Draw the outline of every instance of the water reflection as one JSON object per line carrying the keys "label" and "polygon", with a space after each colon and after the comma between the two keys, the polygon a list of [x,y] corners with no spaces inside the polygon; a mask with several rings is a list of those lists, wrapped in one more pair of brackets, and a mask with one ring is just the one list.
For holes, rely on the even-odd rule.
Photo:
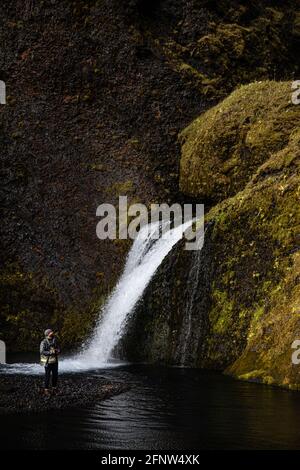
{"label": "water reflection", "polygon": [[89,375],[99,375],[112,380],[123,381],[131,383],[131,390],[102,402],[95,403],[88,408],[39,414],[5,417],[5,428],[1,426],[0,435],[2,447],[48,449],[52,448],[83,449],[163,449],[167,450],[210,449],[300,449],[300,441],[298,429],[300,417],[300,397],[299,393],[248,383],[238,382],[218,374],[187,369],[130,365],[115,369],[106,369],[91,373]]}

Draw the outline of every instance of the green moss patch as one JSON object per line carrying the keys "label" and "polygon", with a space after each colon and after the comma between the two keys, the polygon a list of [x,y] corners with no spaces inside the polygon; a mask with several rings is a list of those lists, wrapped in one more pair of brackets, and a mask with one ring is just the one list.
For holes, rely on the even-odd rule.
{"label": "green moss patch", "polygon": [[[180,188],[186,194],[216,201],[232,196],[244,188],[258,168],[270,159],[271,155],[285,149],[290,140],[294,140],[295,148],[299,140],[298,127],[300,119],[300,107],[291,104],[291,82],[278,82],[267,81],[256,82],[246,86],[242,86],[236,90],[222,102],[199,117],[180,133],[179,138],[182,145],[182,152],[180,166]],[[295,153],[290,151],[280,155],[269,164],[273,165],[288,164],[291,159],[295,158]],[[263,167],[261,172],[267,168]]]}

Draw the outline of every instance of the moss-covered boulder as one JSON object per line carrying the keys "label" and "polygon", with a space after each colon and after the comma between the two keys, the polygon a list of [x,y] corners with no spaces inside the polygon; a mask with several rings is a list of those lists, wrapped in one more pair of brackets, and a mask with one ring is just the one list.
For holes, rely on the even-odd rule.
{"label": "moss-covered boulder", "polygon": [[[299,276],[300,210],[299,206],[300,176],[299,165],[300,161],[299,142],[300,132],[297,130],[291,134],[289,142],[283,150],[271,156],[268,162],[261,166],[247,187],[234,197],[216,206],[209,215],[215,222],[212,238],[217,262],[211,289],[212,306],[209,312],[209,319],[212,331],[220,336],[221,344],[228,336],[232,339],[231,332],[242,329],[246,335],[242,342],[246,345],[226,371],[241,378],[250,379],[293,387],[298,387],[300,383],[299,367],[292,364],[292,351],[291,346],[294,340],[300,338],[300,318],[299,311],[300,289]],[[209,355],[215,355],[217,361],[221,351],[212,341]],[[235,342],[240,342],[242,338],[234,337]]]}
{"label": "moss-covered boulder", "polygon": [[180,188],[184,193],[207,200],[220,201],[227,197],[232,196],[245,187],[258,167],[268,160],[270,156],[286,146],[292,132],[296,127],[300,117],[299,108],[291,103],[291,82],[284,82],[264,81],[242,86],[236,90],[223,101],[196,119],[185,129],[180,133],[180,140],[182,144],[182,152],[180,166]]}
{"label": "moss-covered boulder", "polygon": [[[300,107],[290,103],[290,83],[268,83],[246,86],[247,91],[255,89],[258,104],[262,102],[261,91],[267,96],[269,87],[268,107],[250,104],[257,117],[250,118],[252,123],[244,134],[240,130],[233,139],[231,126],[226,126],[227,110],[220,104],[218,112],[223,116],[223,135],[225,139],[228,134],[232,140],[232,150],[227,153],[230,161],[234,153],[240,156],[244,141],[251,149],[255,165],[252,158],[248,160],[249,170],[244,172],[245,165],[236,170],[242,180],[232,179],[244,189],[232,197],[215,206],[208,214],[208,220],[214,220],[214,228],[211,238],[214,254],[215,266],[211,287],[211,303],[208,316],[210,328],[209,346],[207,355],[218,363],[222,362],[224,343],[231,342],[233,351],[238,343],[242,351],[237,354],[234,362],[227,367],[227,372],[241,378],[298,388],[300,384],[300,369],[292,361],[292,342],[300,337],[300,285],[299,281],[300,243],[300,133],[299,129]],[[226,100],[227,104],[241,93],[241,89]],[[259,157],[262,162],[255,171]],[[219,336],[219,344],[214,340]],[[244,115],[243,109],[239,114]]]}

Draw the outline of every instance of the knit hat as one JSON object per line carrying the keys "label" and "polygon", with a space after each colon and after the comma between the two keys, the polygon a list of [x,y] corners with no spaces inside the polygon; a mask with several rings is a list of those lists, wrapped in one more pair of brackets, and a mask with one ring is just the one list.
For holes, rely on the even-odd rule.
{"label": "knit hat", "polygon": [[44,333],[44,334],[47,338],[52,331],[53,333],[52,329],[46,329]]}

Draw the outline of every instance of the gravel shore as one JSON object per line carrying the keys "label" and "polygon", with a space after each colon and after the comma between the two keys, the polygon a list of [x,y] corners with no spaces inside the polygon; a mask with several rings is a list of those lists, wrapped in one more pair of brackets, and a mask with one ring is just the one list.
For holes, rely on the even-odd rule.
{"label": "gravel shore", "polygon": [[43,376],[17,375],[0,375],[0,415],[23,412],[36,412],[86,406],[96,401],[103,400],[117,394],[124,392],[130,388],[128,384],[116,382],[110,382],[104,378],[87,376],[82,374],[61,374],[59,377],[59,385],[57,395],[43,396]]}

